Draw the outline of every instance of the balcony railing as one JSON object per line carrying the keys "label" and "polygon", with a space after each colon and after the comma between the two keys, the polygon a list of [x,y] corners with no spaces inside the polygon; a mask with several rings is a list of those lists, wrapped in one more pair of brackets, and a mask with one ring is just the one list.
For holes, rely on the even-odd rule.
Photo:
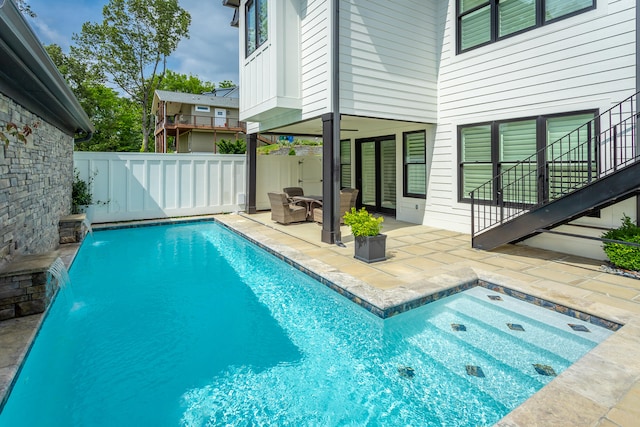
{"label": "balcony railing", "polygon": [[164,121],[159,120],[156,125],[156,130],[161,128],[163,125],[166,126],[176,127],[182,125],[188,127],[215,128],[218,129],[245,129],[245,122],[239,121],[238,119],[214,117],[212,116],[190,115],[180,115],[169,115],[164,117]]}

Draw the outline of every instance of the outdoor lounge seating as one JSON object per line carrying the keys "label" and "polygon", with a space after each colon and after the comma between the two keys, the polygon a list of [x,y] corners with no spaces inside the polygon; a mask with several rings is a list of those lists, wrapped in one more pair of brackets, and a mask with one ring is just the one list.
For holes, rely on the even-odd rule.
{"label": "outdoor lounge seating", "polygon": [[306,221],[307,215],[307,209],[303,206],[292,205],[289,201],[286,193],[279,193],[269,192],[268,194],[271,207],[271,219],[282,224],[288,224],[290,223]]}
{"label": "outdoor lounge seating", "polygon": [[283,190],[284,194],[285,192],[290,201],[293,197],[298,196],[304,196],[304,193],[303,188],[299,187],[287,187],[283,188]]}
{"label": "outdoor lounge seating", "polygon": [[[356,202],[359,191],[358,189],[346,188],[340,191],[340,223],[344,225],[344,219],[343,217],[344,213],[350,211],[352,207],[355,207]],[[323,222],[322,218],[323,214],[322,207],[313,209],[313,219],[315,222],[322,223]]]}

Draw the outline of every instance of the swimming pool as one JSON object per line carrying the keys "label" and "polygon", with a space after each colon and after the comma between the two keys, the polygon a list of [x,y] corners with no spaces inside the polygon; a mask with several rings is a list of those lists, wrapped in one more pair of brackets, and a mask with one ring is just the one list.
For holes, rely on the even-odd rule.
{"label": "swimming pool", "polygon": [[382,321],[375,316],[213,222],[97,232],[85,241],[71,270],[72,286],[61,291],[47,318],[0,417],[0,425],[326,425],[492,425],[612,332],[545,310],[545,324],[536,321],[535,307],[479,287]]}

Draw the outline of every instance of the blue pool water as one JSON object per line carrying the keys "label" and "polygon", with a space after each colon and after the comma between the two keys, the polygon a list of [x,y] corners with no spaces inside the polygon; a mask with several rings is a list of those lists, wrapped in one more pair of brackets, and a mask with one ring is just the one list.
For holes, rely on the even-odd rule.
{"label": "blue pool water", "polygon": [[[554,378],[536,371],[560,373],[612,332],[501,295],[499,302],[490,298],[500,294],[478,287],[383,321],[215,223],[198,223],[96,232],[84,242],[70,272],[72,285],[60,291],[0,416],[0,426],[216,426],[220,425],[363,426],[490,426]],[[585,326],[590,332],[574,331],[567,323]]]}

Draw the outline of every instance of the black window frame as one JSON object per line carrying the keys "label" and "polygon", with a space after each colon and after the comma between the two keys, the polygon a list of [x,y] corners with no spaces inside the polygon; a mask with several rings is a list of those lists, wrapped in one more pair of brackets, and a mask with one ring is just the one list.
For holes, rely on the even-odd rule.
{"label": "black window frame", "polygon": [[[268,26],[267,29],[267,34],[262,34],[260,27],[260,11],[262,2],[267,2],[267,8],[268,6],[268,0],[248,0],[245,5],[245,56],[248,57],[258,50],[268,39]],[[255,25],[255,45],[251,51],[249,48],[249,26],[247,25],[248,21],[249,10],[253,4],[253,17]],[[266,18],[268,21],[268,12]],[[264,36],[263,40],[261,36]]]}
{"label": "black window frame", "polygon": [[[427,154],[427,143],[426,136],[427,138],[426,130],[419,130],[415,131],[403,132],[403,197],[415,198],[422,199],[426,199],[427,185],[426,186],[427,178],[427,164],[426,160]],[[424,194],[414,193],[410,193],[408,190],[408,165],[423,164],[425,169],[425,183]],[[407,162],[407,136],[415,133],[422,133],[424,136],[424,157],[422,162]]]}
{"label": "black window frame", "polygon": [[[500,150],[500,145],[499,130],[501,124],[508,123],[531,120],[536,120],[536,152],[545,149],[548,143],[546,121],[552,118],[565,117],[584,114],[592,114],[594,119],[598,118],[599,110],[597,109],[582,110],[525,117],[465,124],[457,126],[457,157],[458,165],[457,172],[458,202],[463,203],[470,203],[471,199],[470,195],[464,193],[463,168],[464,164],[472,164],[472,162],[463,162],[462,155],[462,129],[469,127],[473,127],[486,125],[490,125],[491,145],[491,155],[492,175],[489,179],[496,177],[501,171]],[[497,205],[497,201],[494,188],[494,195],[491,200],[485,199],[477,199],[473,202],[477,204]],[[594,135],[599,135],[599,122],[596,120],[595,124]],[[546,158],[546,149],[544,152]],[[556,141],[549,141],[552,143]]]}
{"label": "black window frame", "polygon": [[[481,4],[467,11],[460,13],[460,0],[456,0],[455,8],[456,6],[456,54],[464,53],[496,42],[550,24],[593,10],[597,9],[597,0],[592,0],[592,5],[549,20],[545,19],[545,10],[546,0],[535,0],[536,14],[535,25],[520,30],[500,37],[498,33],[499,29],[499,4],[500,0],[488,0]],[[490,40],[485,42],[462,50],[462,18],[486,7],[490,6]]]}

